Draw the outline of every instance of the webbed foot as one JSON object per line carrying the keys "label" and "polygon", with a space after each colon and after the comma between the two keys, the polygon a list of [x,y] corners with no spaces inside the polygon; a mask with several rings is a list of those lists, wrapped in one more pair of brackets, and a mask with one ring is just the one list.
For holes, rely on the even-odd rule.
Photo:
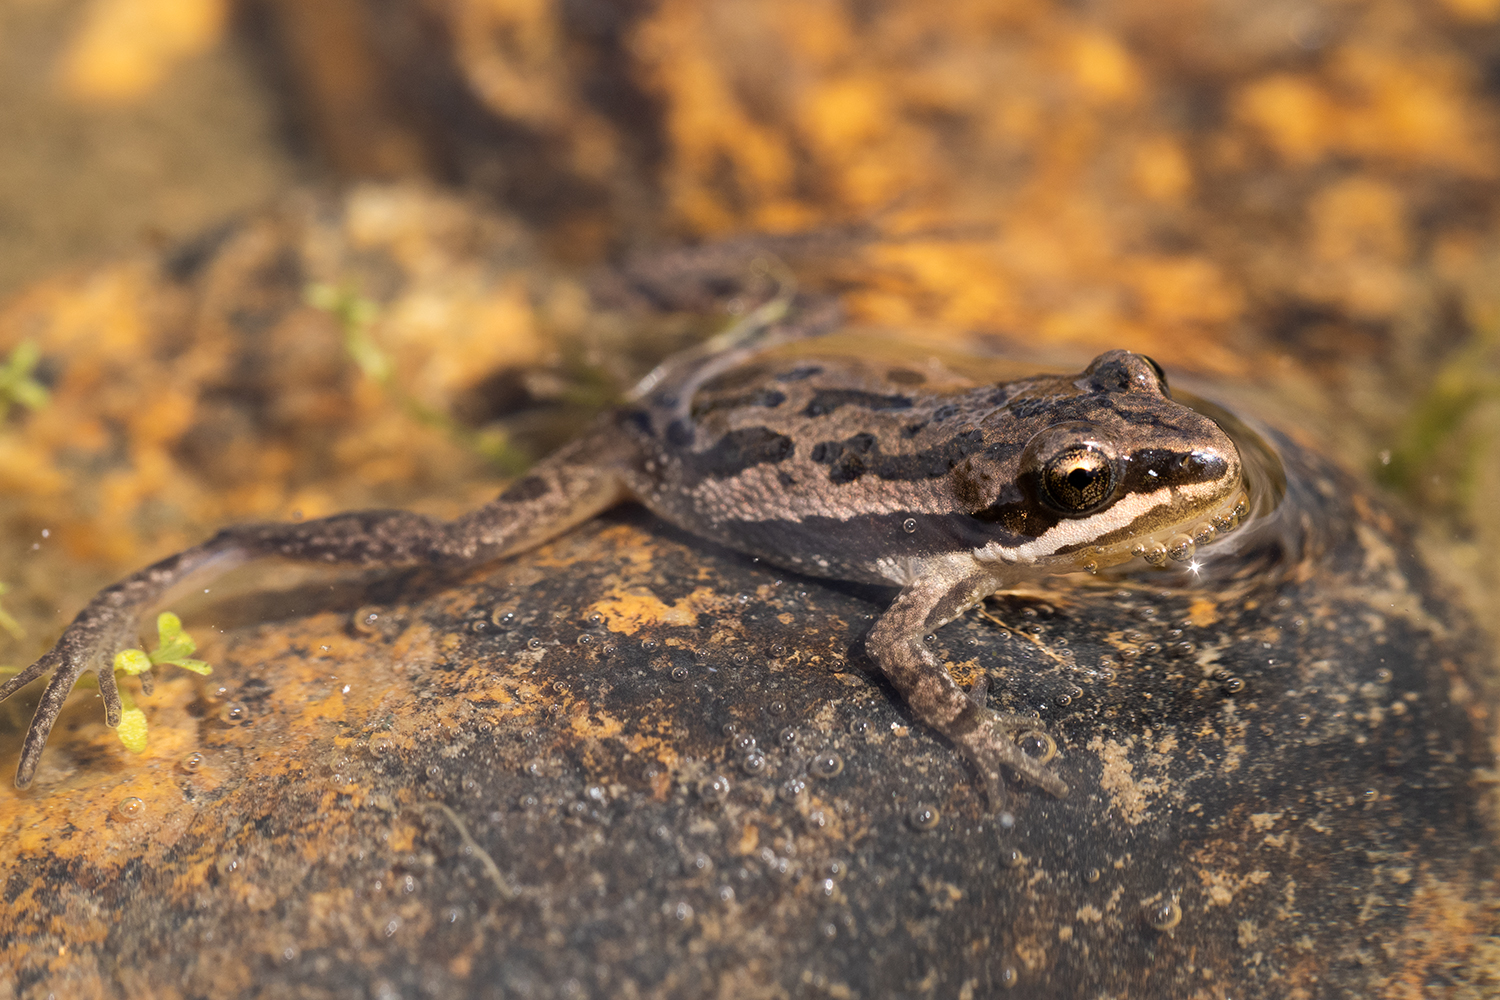
{"label": "webbed foot", "polygon": [[113,667],[114,654],[132,644],[136,626],[136,615],[108,601],[106,592],[88,605],[73,621],[53,648],[29,666],[0,684],[0,703],[33,681],[50,673],[50,678],[24,738],[15,780],[16,787],[23,789],[31,784],[45,744],[70,692],[84,673],[95,672],[104,706],[106,724],[113,728],[120,724],[123,707]]}

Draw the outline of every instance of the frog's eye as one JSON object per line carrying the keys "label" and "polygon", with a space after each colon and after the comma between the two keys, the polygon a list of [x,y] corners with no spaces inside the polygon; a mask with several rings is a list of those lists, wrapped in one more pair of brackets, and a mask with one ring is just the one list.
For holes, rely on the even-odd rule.
{"label": "frog's eye", "polygon": [[1115,484],[1115,467],[1109,456],[1097,444],[1086,442],[1059,454],[1046,463],[1040,474],[1041,491],[1045,500],[1062,514],[1069,515],[1081,515],[1096,509],[1113,495]]}

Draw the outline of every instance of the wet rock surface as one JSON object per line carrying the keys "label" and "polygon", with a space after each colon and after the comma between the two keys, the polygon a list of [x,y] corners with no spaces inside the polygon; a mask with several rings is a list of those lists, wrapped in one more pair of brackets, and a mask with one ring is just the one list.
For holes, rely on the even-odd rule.
{"label": "wet rock surface", "polygon": [[860,652],[860,639],[889,594],[798,577],[681,535],[633,507],[618,511],[541,550],[459,583],[410,574],[211,605],[196,615],[228,629],[209,651],[217,671],[200,693],[152,716],[167,744],[138,759],[109,749],[90,703],[66,715],[31,793],[8,791],[0,954],[15,973],[0,993],[344,996],[988,996],[1315,997],[1419,995],[1429,983],[1462,983],[1493,862],[1473,780],[1488,726],[1474,677],[1483,650],[1465,620],[1432,595],[1391,522],[1332,472],[1292,465],[1289,500],[1322,508],[1302,563],[1209,588],[1163,588],[1164,576],[1077,582],[997,599],[934,637],[961,682],[990,676],[993,707],[1038,713],[1073,793],[1063,800],[1017,785],[1003,812],[991,814],[960,756],[909,717]]}

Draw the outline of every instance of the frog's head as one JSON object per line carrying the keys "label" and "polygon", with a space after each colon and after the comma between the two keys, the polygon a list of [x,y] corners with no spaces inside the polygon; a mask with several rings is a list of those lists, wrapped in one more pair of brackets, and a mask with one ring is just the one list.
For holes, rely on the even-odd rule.
{"label": "frog's head", "polygon": [[1158,566],[1170,558],[1188,562],[1195,548],[1236,525],[1246,508],[1240,456],[1233,442],[1213,420],[1171,399],[1163,369],[1149,358],[1122,350],[1101,355],[1077,377],[1042,378],[1024,384],[983,422],[991,433],[1003,428],[1008,448],[988,449],[958,472],[960,493],[967,487],[973,515],[997,529],[997,537],[975,552],[981,559],[1041,567],[1052,571],[1093,570],[1141,556]]}

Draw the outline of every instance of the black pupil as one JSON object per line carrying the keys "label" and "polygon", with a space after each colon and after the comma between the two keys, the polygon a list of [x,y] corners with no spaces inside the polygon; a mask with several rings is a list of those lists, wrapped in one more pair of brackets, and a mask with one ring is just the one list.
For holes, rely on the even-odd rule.
{"label": "black pupil", "polygon": [[1092,448],[1080,448],[1067,453],[1054,461],[1043,475],[1043,486],[1048,500],[1064,513],[1081,514],[1106,501],[1112,492],[1112,472],[1105,457]]}
{"label": "black pupil", "polygon": [[1098,474],[1098,470],[1079,467],[1071,471],[1067,477],[1069,485],[1076,490],[1082,491],[1089,485]]}

